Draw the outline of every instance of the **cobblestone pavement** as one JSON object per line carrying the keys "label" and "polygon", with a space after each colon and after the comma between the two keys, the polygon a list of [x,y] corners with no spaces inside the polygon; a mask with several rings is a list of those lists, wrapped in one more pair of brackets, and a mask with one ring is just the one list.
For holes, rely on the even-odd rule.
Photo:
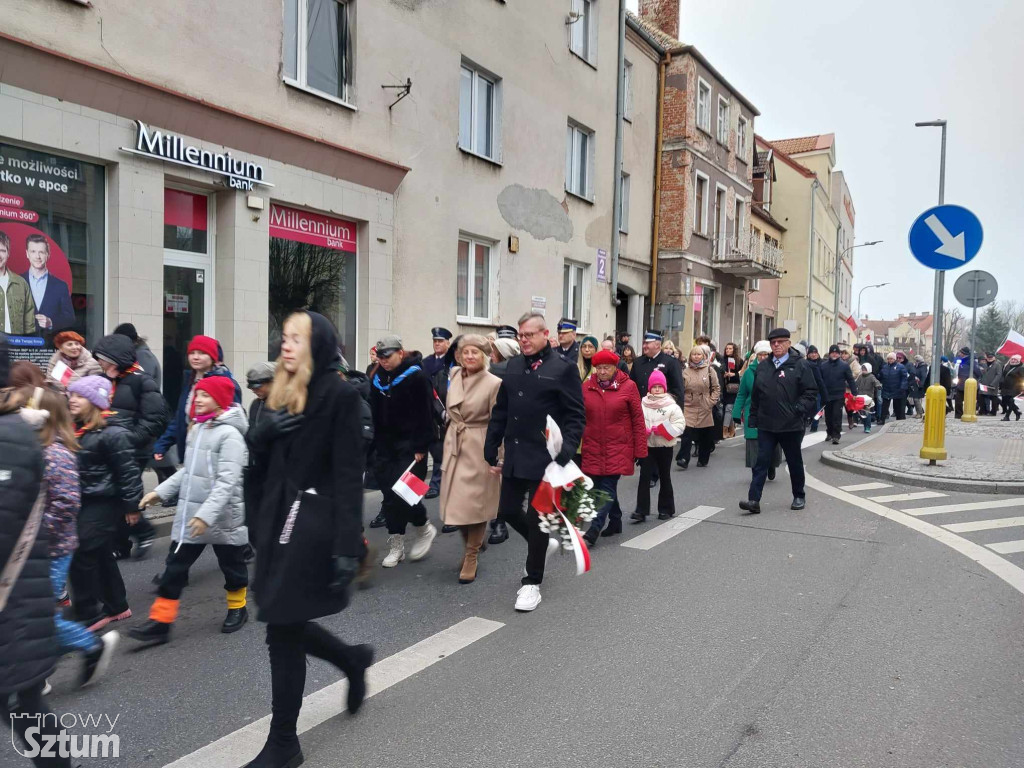
{"label": "cobblestone pavement", "polygon": [[[1002,421],[1002,417],[991,417],[979,416],[977,423],[967,423],[954,419],[950,416],[946,420],[946,436],[953,436],[993,438],[1024,441],[1024,421]],[[923,420],[909,419],[907,420],[890,422],[889,434],[923,434]]]}

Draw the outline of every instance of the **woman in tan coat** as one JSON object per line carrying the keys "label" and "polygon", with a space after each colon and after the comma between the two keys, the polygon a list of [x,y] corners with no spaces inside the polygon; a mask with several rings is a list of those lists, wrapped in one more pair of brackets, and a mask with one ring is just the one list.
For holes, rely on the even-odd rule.
{"label": "woman in tan coat", "polygon": [[440,497],[441,517],[444,524],[459,526],[465,543],[465,551],[459,578],[460,583],[467,584],[475,581],[479,554],[483,545],[487,522],[494,516],[499,501],[501,477],[492,473],[484,457],[484,445],[491,412],[496,400],[501,380],[488,371],[490,344],[483,336],[465,335],[459,341],[458,350],[461,356],[461,366],[452,369],[446,404],[449,421],[444,444]]}
{"label": "woman in tan coat", "polygon": [[676,464],[685,470],[689,463],[692,442],[696,442],[698,450],[698,467],[706,467],[712,450],[714,425],[713,408],[720,401],[721,391],[718,376],[710,369],[709,356],[704,346],[695,346],[690,350],[687,367],[683,371],[684,395],[684,413],[686,428],[681,438],[681,446]]}

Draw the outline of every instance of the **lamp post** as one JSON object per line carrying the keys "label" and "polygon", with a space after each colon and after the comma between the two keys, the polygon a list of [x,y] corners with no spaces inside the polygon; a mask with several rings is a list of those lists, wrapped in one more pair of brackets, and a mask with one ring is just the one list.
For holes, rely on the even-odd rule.
{"label": "lamp post", "polygon": [[[933,346],[931,371],[940,371],[942,343],[943,321],[944,270],[935,270],[934,286],[933,327]],[[944,205],[945,167],[947,127],[947,121],[943,119],[915,123],[915,127],[941,127],[941,142],[938,205]]]}
{"label": "lamp post", "polygon": [[866,286],[860,290],[858,295],[857,314],[857,319],[860,323],[861,315],[861,299],[864,291],[872,288],[876,288],[885,286],[890,284],[887,282],[884,283]]}
{"label": "lamp post", "polygon": [[875,241],[869,241],[858,244],[852,245],[837,254],[833,290],[834,288],[834,317],[836,342],[838,342],[841,336],[839,312],[839,277],[841,273],[841,265],[843,257],[855,248],[871,246],[884,242],[880,240]]}

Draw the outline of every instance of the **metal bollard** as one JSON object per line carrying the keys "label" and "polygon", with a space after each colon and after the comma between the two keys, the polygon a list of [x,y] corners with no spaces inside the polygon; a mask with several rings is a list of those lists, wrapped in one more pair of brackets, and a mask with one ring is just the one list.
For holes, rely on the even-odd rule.
{"label": "metal bollard", "polygon": [[940,385],[934,384],[926,390],[923,443],[919,456],[923,459],[927,459],[933,465],[939,460],[947,460],[947,453],[944,446],[946,407],[946,390]]}
{"label": "metal bollard", "polygon": [[973,423],[977,422],[977,400],[978,384],[977,380],[973,378],[969,378],[964,384],[963,413],[961,419],[962,422]]}

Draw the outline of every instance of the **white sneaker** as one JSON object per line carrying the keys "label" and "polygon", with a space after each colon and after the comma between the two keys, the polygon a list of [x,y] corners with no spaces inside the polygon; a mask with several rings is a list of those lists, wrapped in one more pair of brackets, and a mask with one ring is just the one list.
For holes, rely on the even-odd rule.
{"label": "white sneaker", "polygon": [[404,537],[400,534],[392,534],[388,539],[389,551],[381,563],[382,567],[387,568],[392,568],[398,565],[401,561],[405,559],[405,552]]}
{"label": "white sneaker", "polygon": [[47,678],[44,682],[44,686],[41,692],[43,696],[50,694],[52,691],[52,687]]}
{"label": "white sneaker", "polygon": [[518,592],[517,600],[515,606],[515,611],[526,612],[533,611],[540,603],[542,599],[539,586],[537,585],[528,584],[521,587]]}
{"label": "white sneaker", "polygon": [[409,556],[410,561],[416,561],[420,560],[427,555],[433,542],[437,535],[437,529],[429,522],[422,526],[414,529],[414,533],[413,540],[410,547]]}

